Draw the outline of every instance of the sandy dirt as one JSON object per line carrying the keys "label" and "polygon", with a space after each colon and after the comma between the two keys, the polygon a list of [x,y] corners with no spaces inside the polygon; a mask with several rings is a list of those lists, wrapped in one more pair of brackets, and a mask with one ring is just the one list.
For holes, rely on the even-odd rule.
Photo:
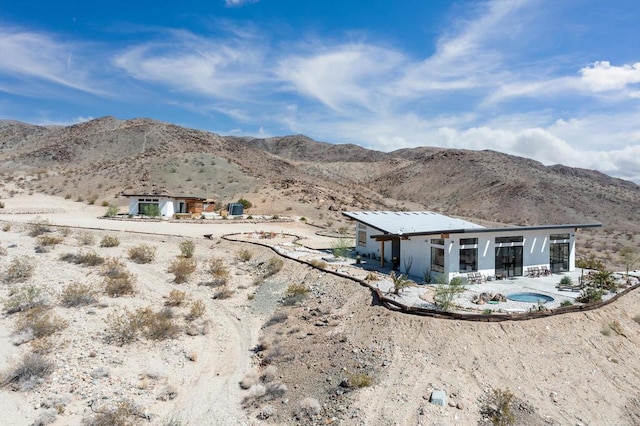
{"label": "sandy dirt", "polygon": [[[53,373],[32,389],[13,391],[10,385],[0,389],[0,425],[54,424],[76,426],[123,401],[133,401],[141,410],[132,419],[143,424],[234,425],[277,424],[410,425],[462,425],[491,424],[481,413],[494,388],[513,392],[517,425],[631,425],[640,423],[640,295],[636,290],[604,309],[531,321],[494,324],[460,322],[408,316],[378,306],[368,289],[288,260],[280,272],[255,284],[266,262],[275,255],[270,249],[218,239],[225,233],[264,231],[292,233],[316,242],[315,229],[302,223],[220,224],[213,225],[125,222],[98,219],[105,209],[54,197],[24,196],[12,198],[5,212],[0,211],[0,225],[11,224],[10,229],[0,233],[0,245],[7,253],[0,257],[0,272],[4,272],[14,258],[32,257],[37,267],[26,283],[0,284],[0,299],[7,300],[18,286],[33,284],[47,290],[52,313],[67,321],[68,327],[52,335],[48,357],[56,363]],[[172,309],[174,319],[182,331],[173,339],[150,340],[140,336],[122,347],[106,340],[110,315],[147,307],[160,311],[170,290],[184,291],[189,301],[203,300],[207,311],[202,318],[187,322],[188,305]],[[111,298],[102,291],[101,267],[87,267],[60,261],[61,254],[92,250],[106,258],[120,258],[136,277],[137,291],[133,296]],[[12,332],[23,314],[3,312],[0,318],[0,374],[5,374],[15,362],[34,349],[34,343]],[[197,271],[185,284],[175,284],[166,267],[180,254],[179,243],[189,236],[196,244]],[[212,257],[221,257],[230,272],[233,297],[217,300],[204,264]],[[87,283],[100,290],[96,303],[67,309],[59,304],[61,290],[73,282]],[[47,252],[35,253],[36,239],[28,235],[30,221],[47,219],[52,225],[52,234],[64,240]],[[254,369],[265,386],[282,383],[287,391],[256,398],[256,387],[244,391],[238,384]],[[157,259],[142,266],[127,259],[127,249],[144,243],[157,247]],[[79,246],[80,230],[63,231],[54,225],[89,227],[96,240],[91,246]],[[306,297],[287,304],[286,287],[292,283],[305,285],[309,292]],[[435,388],[445,390],[452,406],[439,407],[427,401]],[[117,236],[122,243],[117,247],[98,247],[103,235]],[[247,263],[236,259],[238,250],[250,249],[254,256]],[[372,380],[361,389],[352,385],[355,374]],[[318,409],[303,410],[305,397],[315,399]],[[201,237],[204,233],[214,235],[212,241]]]}

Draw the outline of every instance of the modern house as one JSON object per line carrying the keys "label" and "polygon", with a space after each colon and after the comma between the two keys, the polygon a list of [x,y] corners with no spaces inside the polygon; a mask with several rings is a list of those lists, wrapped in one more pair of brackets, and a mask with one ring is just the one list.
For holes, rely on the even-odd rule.
{"label": "modern house", "polygon": [[410,269],[410,275],[421,275],[427,270],[433,275],[442,275],[448,280],[456,276],[474,272],[487,276],[509,277],[526,275],[527,268],[545,267],[554,272],[575,270],[575,234],[581,228],[601,227],[601,223],[527,226],[510,226],[489,228],[464,220],[426,211],[403,212],[381,211],[363,211],[359,212],[342,212],[345,216],[356,222],[356,252],[361,256],[380,260],[383,267],[385,262],[390,262],[403,273]]}
{"label": "modern house", "polygon": [[187,216],[199,216],[204,211],[209,211],[207,201],[212,201],[201,197],[186,195],[154,194],[147,194],[123,193],[122,195],[129,198],[129,215],[135,215],[159,216],[166,217],[173,217],[182,215]]}

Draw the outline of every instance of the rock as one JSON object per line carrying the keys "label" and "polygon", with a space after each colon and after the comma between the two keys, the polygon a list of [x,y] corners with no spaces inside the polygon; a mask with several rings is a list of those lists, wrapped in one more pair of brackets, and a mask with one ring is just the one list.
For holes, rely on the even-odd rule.
{"label": "rock", "polygon": [[479,297],[480,300],[486,303],[487,302],[492,299],[492,295],[489,293],[484,292],[480,294]]}
{"label": "rock", "polygon": [[498,293],[494,295],[491,300],[494,301],[502,302],[506,302],[507,299],[506,298],[503,294]]}
{"label": "rock", "polygon": [[456,403],[455,402],[450,400],[448,403],[448,406],[454,408],[452,407],[456,407]]}
{"label": "rock", "polygon": [[464,405],[460,402],[459,401],[456,405],[456,408],[460,410],[463,410],[464,409]]}
{"label": "rock", "polygon": [[434,390],[431,395],[430,402],[436,405],[442,406],[446,406],[446,392],[443,390]]}

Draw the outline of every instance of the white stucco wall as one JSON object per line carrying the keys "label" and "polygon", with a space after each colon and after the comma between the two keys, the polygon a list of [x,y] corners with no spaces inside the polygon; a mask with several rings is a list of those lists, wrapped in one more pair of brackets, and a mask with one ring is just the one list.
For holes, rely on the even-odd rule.
{"label": "white stucco wall", "polygon": [[166,217],[172,217],[175,212],[175,205],[176,201],[172,198],[164,197],[154,197],[151,196],[147,197],[130,197],[129,202],[129,215],[137,215],[138,213],[140,200],[150,199],[154,200],[158,199],[158,204],[160,211],[161,216]]}

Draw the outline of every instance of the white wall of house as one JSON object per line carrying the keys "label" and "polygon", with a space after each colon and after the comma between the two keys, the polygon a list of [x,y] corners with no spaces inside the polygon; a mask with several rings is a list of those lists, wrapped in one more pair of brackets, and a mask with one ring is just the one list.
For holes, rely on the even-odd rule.
{"label": "white wall of house", "polygon": [[[575,228],[560,228],[556,229],[518,230],[511,232],[486,232],[451,234],[444,240],[444,246],[435,245],[432,247],[443,247],[445,255],[445,269],[442,275],[449,280],[456,276],[466,276],[467,270],[460,271],[460,249],[477,248],[477,267],[475,271],[487,276],[496,275],[496,264],[495,253],[496,247],[506,247],[521,246],[523,251],[522,260],[522,274],[526,275],[528,267],[539,266],[545,266],[550,267],[550,246],[555,243],[550,237],[557,234],[568,234],[568,239],[555,241],[559,243],[568,244],[569,248],[568,271],[575,271]],[[443,237],[439,234],[434,235],[414,236],[407,240],[401,240],[400,247],[400,263],[399,268],[402,273],[406,273],[406,266],[411,258],[410,275],[421,278],[426,270],[431,271],[433,276],[439,275],[436,271],[432,271],[431,264],[431,238],[438,239]],[[377,258],[380,256],[380,242],[376,241],[370,237],[381,232],[362,224],[356,224],[356,252],[364,256],[372,255]],[[523,242],[496,243],[496,237],[521,237]],[[386,261],[391,261],[391,242],[387,241],[384,247]],[[477,238],[477,245],[461,245],[460,240]],[[362,235],[358,236],[358,231],[366,231],[366,241],[362,239]]]}
{"label": "white wall of house", "polygon": [[167,197],[157,197],[150,196],[146,197],[130,197],[129,204],[129,215],[138,215],[139,211],[139,204],[142,202],[157,203],[160,210],[161,216],[166,217],[172,217],[176,210],[177,206],[177,202],[175,199]]}

